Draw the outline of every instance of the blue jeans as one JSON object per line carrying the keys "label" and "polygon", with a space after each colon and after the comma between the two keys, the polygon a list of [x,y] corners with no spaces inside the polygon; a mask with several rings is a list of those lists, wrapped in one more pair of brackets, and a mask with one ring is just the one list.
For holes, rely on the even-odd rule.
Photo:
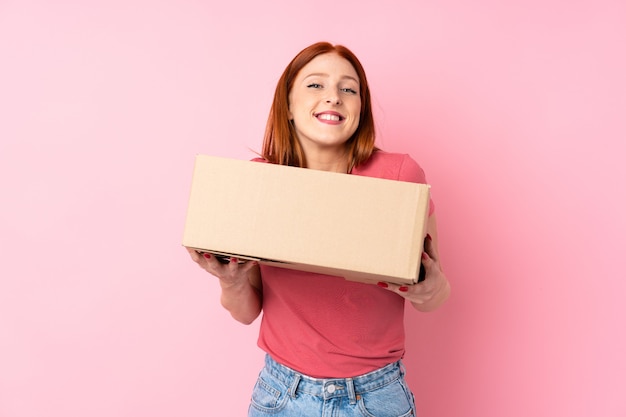
{"label": "blue jeans", "polygon": [[416,415],[413,396],[404,379],[404,367],[400,361],[361,376],[342,379],[319,379],[306,376],[278,363],[267,354],[265,366],[260,373],[252,394],[248,417],[265,417],[269,416],[282,417],[320,417],[324,416],[343,417],[399,417]]}

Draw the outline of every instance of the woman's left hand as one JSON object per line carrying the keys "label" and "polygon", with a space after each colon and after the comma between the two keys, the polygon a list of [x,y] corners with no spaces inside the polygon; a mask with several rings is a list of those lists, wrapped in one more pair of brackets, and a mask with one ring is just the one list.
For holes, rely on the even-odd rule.
{"label": "woman's left hand", "polygon": [[413,285],[401,285],[385,282],[379,282],[378,285],[383,288],[396,293],[412,303],[417,310],[425,312],[434,310],[444,303],[447,299],[450,293],[450,285],[441,267],[438,257],[438,252],[435,244],[430,236],[426,237],[424,245],[424,250],[422,256],[422,264],[425,270],[425,278],[423,281]]}

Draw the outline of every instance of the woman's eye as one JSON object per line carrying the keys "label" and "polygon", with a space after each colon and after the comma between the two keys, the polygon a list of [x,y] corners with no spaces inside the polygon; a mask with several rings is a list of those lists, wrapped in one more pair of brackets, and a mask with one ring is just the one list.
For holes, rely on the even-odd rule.
{"label": "woman's eye", "polygon": [[351,88],[343,88],[342,90],[343,92],[356,95],[357,93],[357,91]]}
{"label": "woman's eye", "polygon": [[309,88],[321,88],[322,86],[320,84],[314,83],[312,83],[307,86]]}

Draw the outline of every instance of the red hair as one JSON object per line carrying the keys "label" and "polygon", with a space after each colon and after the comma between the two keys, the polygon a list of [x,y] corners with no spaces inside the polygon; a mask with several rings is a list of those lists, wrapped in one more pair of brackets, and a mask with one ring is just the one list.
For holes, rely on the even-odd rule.
{"label": "red hair", "polygon": [[346,144],[348,151],[348,172],[368,159],[375,150],[375,130],[369,89],[364,69],[356,56],[346,47],[339,45],[333,45],[327,42],[320,42],[307,47],[294,57],[284,71],[278,82],[269,115],[262,150],[262,157],[271,163],[301,167],[306,167],[306,159],[302,148],[298,142],[293,124],[289,121],[289,94],[293,86],[294,81],[301,69],[317,56],[328,53],[334,53],[349,61],[354,68],[358,76],[360,85],[359,89],[361,101],[360,120],[358,128]]}

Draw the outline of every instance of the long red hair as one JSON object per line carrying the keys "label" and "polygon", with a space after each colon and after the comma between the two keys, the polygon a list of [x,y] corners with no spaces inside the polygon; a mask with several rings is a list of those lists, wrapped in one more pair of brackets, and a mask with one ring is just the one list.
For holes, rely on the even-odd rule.
{"label": "long red hair", "polygon": [[346,144],[348,152],[348,172],[368,159],[375,150],[375,130],[369,89],[364,69],[356,56],[346,47],[339,45],[333,45],[327,42],[320,42],[307,47],[294,57],[284,71],[278,82],[269,115],[262,148],[262,157],[272,163],[301,167],[306,167],[306,161],[304,153],[297,139],[295,129],[289,118],[289,95],[295,79],[301,69],[317,56],[328,53],[335,53],[350,62],[358,75],[360,85],[359,89],[361,101],[360,120],[358,128]]}

